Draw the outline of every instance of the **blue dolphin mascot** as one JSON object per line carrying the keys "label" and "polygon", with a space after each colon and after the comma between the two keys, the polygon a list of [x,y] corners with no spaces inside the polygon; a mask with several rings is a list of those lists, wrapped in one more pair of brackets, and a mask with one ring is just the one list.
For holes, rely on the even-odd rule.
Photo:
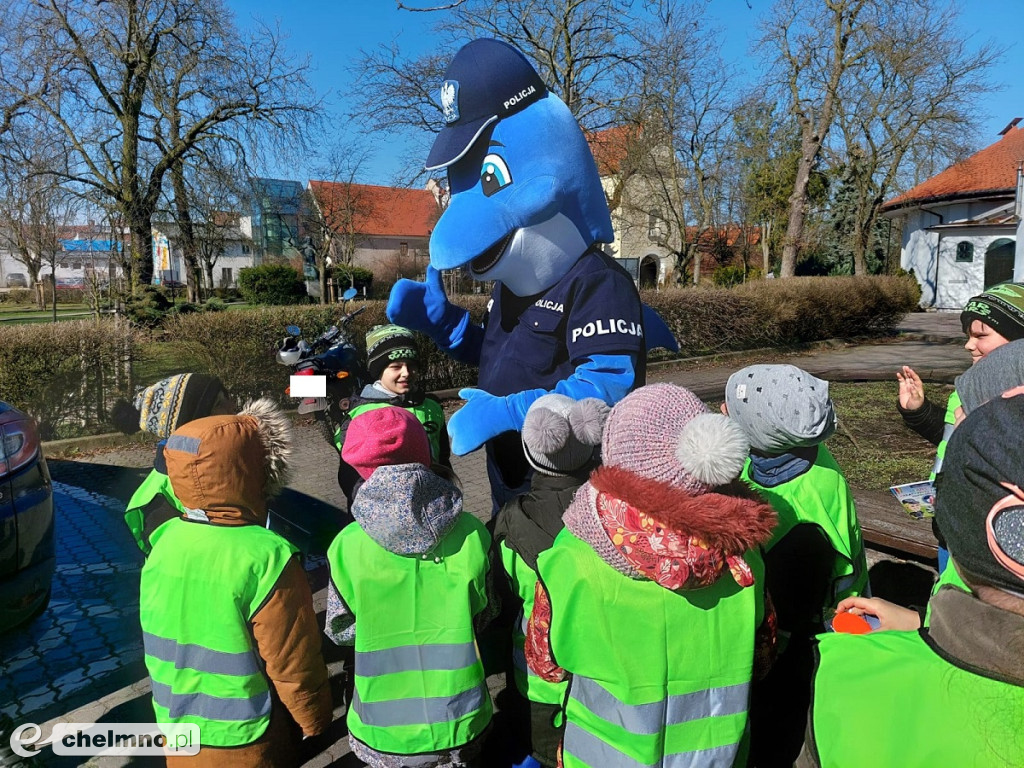
{"label": "blue dolphin mascot", "polygon": [[[565,104],[549,91],[527,59],[514,47],[493,39],[477,39],[464,46],[451,61],[440,90],[445,125],[428,154],[427,170],[447,169],[451,200],[432,233],[426,282],[399,280],[390,296],[386,314],[393,322],[426,333],[455,360],[479,365],[478,388],[459,392],[467,402],[452,418],[448,426],[453,452],[461,456],[486,444],[488,473],[496,512],[507,499],[526,491],[530,470],[519,435],[528,407],[544,393],[557,392],[575,399],[596,397],[612,405],[645,381],[646,344],[643,308],[631,277],[595,244],[613,241],[611,219],[594,159],[581,129]],[[467,268],[475,280],[495,282],[483,326],[471,324],[468,311],[448,302],[438,270]]]}

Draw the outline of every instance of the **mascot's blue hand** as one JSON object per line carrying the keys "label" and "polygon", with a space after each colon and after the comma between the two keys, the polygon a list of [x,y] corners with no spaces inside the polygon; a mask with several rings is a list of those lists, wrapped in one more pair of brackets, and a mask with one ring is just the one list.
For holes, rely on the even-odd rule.
{"label": "mascot's blue hand", "polygon": [[467,401],[449,420],[448,427],[452,452],[457,455],[465,455],[477,449],[491,438],[516,427],[505,398],[492,395],[480,389],[464,389],[459,391],[459,396]]}
{"label": "mascot's blue hand", "polygon": [[528,390],[503,397],[498,397],[479,389],[462,389],[458,395],[468,402],[448,421],[448,430],[451,441],[451,451],[457,455],[464,455],[478,448],[486,441],[506,431],[520,431],[527,411],[532,403],[548,391],[541,389]]}
{"label": "mascot's blue hand", "polygon": [[386,313],[390,321],[411,329],[425,333],[445,349],[457,345],[461,340],[469,319],[468,310],[452,305],[447,299],[440,272],[428,264],[425,283],[402,279],[394,285],[389,298]]}

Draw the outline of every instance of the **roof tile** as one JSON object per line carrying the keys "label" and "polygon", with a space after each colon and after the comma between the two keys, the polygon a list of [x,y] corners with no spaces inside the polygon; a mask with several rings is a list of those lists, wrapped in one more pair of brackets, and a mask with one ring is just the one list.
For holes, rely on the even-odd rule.
{"label": "roof tile", "polygon": [[1011,194],[1015,188],[1018,163],[1024,160],[1024,130],[1011,124],[999,141],[985,148],[898,196],[887,201],[882,205],[882,210],[886,210],[929,201],[971,196],[987,193]]}
{"label": "roof tile", "polygon": [[335,228],[341,228],[348,208],[353,216],[352,231],[366,236],[413,237],[428,238],[441,212],[433,195],[429,190],[310,180],[309,186],[327,220],[334,223]]}

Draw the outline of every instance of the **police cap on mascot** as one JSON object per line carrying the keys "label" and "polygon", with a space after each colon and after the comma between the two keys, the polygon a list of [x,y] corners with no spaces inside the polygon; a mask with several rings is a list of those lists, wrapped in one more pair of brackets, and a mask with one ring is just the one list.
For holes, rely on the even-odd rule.
{"label": "police cap on mascot", "polygon": [[[611,219],[593,156],[581,129],[565,104],[549,91],[523,54],[505,42],[478,38],[461,48],[448,66],[440,93],[445,125],[428,153],[427,170],[447,169],[451,198],[430,239],[430,260],[425,283],[401,279],[392,290],[386,313],[393,322],[426,333],[454,359],[479,366],[478,388],[459,392],[467,402],[449,421],[452,451],[461,456],[486,444],[488,473],[495,508],[528,488],[529,470],[519,436],[528,407],[540,396],[553,391],[575,399],[597,397],[612,405],[644,382],[646,353],[643,309],[632,278],[597,246],[614,240]],[[467,267],[475,280],[496,281],[482,326],[472,325],[468,311],[447,301],[439,270]]]}

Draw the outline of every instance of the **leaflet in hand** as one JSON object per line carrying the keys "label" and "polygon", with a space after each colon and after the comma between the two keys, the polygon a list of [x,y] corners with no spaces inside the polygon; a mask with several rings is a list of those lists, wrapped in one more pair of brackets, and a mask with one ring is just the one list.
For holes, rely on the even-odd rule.
{"label": "leaflet in hand", "polygon": [[934,517],[935,495],[935,489],[933,481],[923,481],[901,485],[893,486],[889,488],[906,512],[914,518],[919,520]]}

